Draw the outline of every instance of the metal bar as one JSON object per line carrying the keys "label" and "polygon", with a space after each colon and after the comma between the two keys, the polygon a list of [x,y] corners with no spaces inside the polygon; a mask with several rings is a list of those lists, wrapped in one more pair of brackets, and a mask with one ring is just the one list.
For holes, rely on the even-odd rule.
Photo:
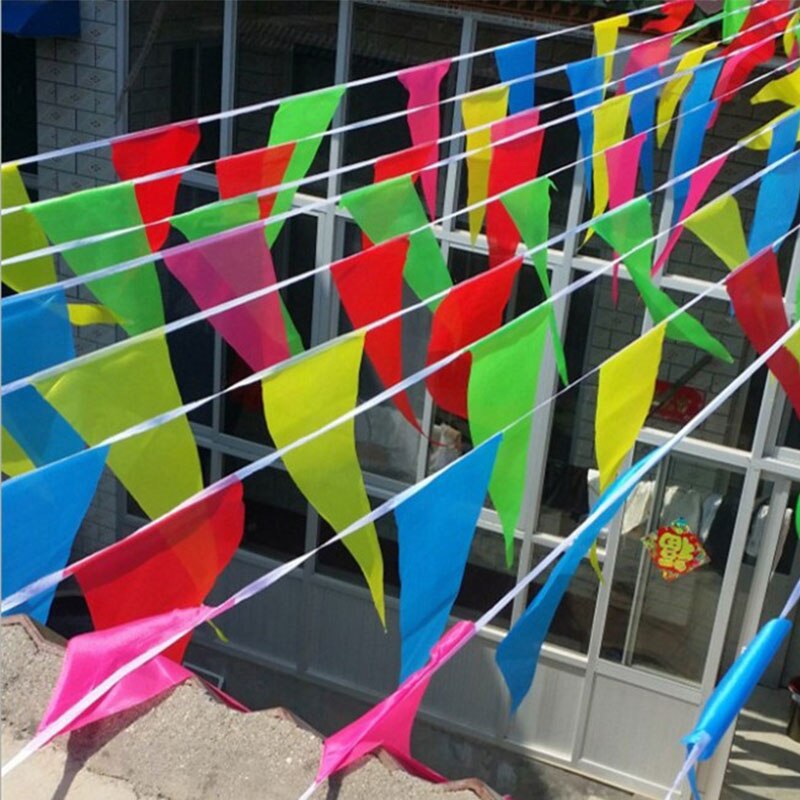
{"label": "metal bar", "polygon": [[[235,106],[235,90],[237,43],[238,0],[225,0],[223,12],[222,73],[221,78],[220,107],[223,111],[231,109]],[[220,121],[220,155],[224,156],[233,153],[233,118],[227,117]]]}

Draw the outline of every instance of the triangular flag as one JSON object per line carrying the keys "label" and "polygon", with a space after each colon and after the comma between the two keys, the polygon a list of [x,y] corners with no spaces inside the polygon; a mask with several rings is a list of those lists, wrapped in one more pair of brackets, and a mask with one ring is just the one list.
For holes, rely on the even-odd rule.
{"label": "triangular flag", "polygon": [[[46,401],[56,408],[89,445],[96,445],[116,433],[183,405],[176,385],[165,337],[159,333],[130,344],[118,352],[104,352],[53,377],[36,382],[35,386]],[[112,444],[107,463],[149,517],[154,518],[162,515],[202,488],[202,479],[197,448],[187,420],[185,416]]]}
{"label": "triangular flag", "polygon": [[655,386],[661,361],[662,349],[666,326],[660,323],[653,329],[618,352],[602,364],[599,373],[599,383],[595,422],[595,451],[600,474],[600,490],[605,491],[615,477],[626,455],[633,447],[650,411],[655,391]]}
{"label": "triangular flag", "polygon": [[724,0],[723,7],[723,11],[724,15],[722,24],[723,34],[723,40],[727,41],[734,37],[739,31],[744,23],[750,7],[750,0]]}
{"label": "triangular flag", "polygon": [[[438,155],[438,140],[440,136],[440,110],[439,101],[441,81],[448,71],[451,63],[450,58],[439,61],[425,64],[405,70],[398,74],[398,79],[408,92],[408,122],[412,143],[416,145],[431,143],[435,146],[425,166],[434,163]],[[422,173],[422,185],[426,203],[431,218],[436,216],[438,169],[429,169]]]}
{"label": "triangular flag", "polygon": [[378,183],[406,175],[410,175],[413,181],[425,166],[435,161],[438,145],[434,142],[429,142],[382,156],[377,159],[374,165],[374,183]]}
{"label": "triangular flag", "polygon": [[659,10],[664,16],[662,19],[649,21],[642,28],[643,31],[655,31],[663,34],[673,32],[679,29],[684,23],[694,9],[695,0],[669,0],[663,4]]}
{"label": "triangular flag", "polygon": [[[582,158],[589,159],[593,153],[594,130],[593,114],[589,109],[601,103],[604,96],[603,88],[596,88],[602,86],[604,65],[602,57],[596,57],[569,63],[565,67],[572,92],[575,109],[578,113],[577,122],[580,133],[580,139]],[[585,161],[583,165],[584,179],[586,184],[587,196],[592,194],[592,175],[591,164]]]}
{"label": "triangular flag", "polygon": [[349,210],[356,222],[371,241],[376,243],[417,230],[410,238],[410,243],[404,273],[405,280],[420,299],[425,299],[450,287],[452,282],[435,236],[430,228],[418,229],[427,225],[428,221],[410,175],[398,178],[371,185],[345,194],[340,202],[343,207]]}
{"label": "triangular flag", "polygon": [[3,474],[9,477],[16,477],[34,469],[35,465],[25,453],[19,444],[10,434],[5,427],[2,427],[1,433],[2,437],[2,442],[0,445],[0,452],[2,455],[2,461],[0,465]]}
{"label": "triangular flag", "polygon": [[782,102],[789,106],[796,107],[800,106],[800,69],[797,69],[787,75],[769,82],[751,98],[751,104],[757,104],[775,101]]}
{"label": "triangular flag", "polygon": [[[283,448],[313,433],[354,408],[357,400],[360,367],[365,335],[361,333],[346,338],[265,378],[261,383],[267,426],[277,448]],[[356,451],[354,422],[352,418],[283,455],[282,461],[298,487],[322,517],[338,532],[370,512],[370,507]],[[380,618],[384,623],[383,561],[374,525],[370,523],[343,540],[364,573]]]}
{"label": "triangular flag", "polygon": [[507,82],[523,78],[528,80],[518,80],[509,87],[508,112],[513,115],[526,110],[534,108],[535,102],[535,82],[534,77],[536,66],[536,38],[529,38],[498,47],[494,52],[496,62],[501,82]]}
{"label": "triangular flag", "polygon": [[631,101],[631,94],[623,94],[607,99],[593,111],[594,123],[594,134],[592,163],[594,187],[594,204],[593,217],[599,216],[607,207],[609,196],[609,181],[605,150],[619,143],[624,139]]}
{"label": "triangular flag", "polygon": [[[45,235],[35,217],[26,209],[21,209],[3,215],[0,222],[2,226],[1,232],[3,256],[4,260],[30,252],[46,248],[49,244]],[[2,281],[18,292],[28,291],[44,285],[54,284],[57,280],[53,255],[47,255],[15,264],[2,264]],[[16,164],[2,164],[2,178],[1,195],[4,208],[10,208],[30,204],[30,199]]]}
{"label": "triangular flag", "polygon": [[708,203],[685,219],[683,225],[693,233],[717,255],[730,270],[735,269],[746,261],[749,256],[740,211],[736,198],[729,194],[725,194]]}
{"label": "triangular flag", "polygon": [[501,437],[497,436],[481,447],[477,448],[437,475],[419,491],[412,495],[395,509],[399,554],[400,594],[400,628],[402,640],[401,682],[425,665],[432,649],[443,632],[460,588],[474,533],[485,498]]}
{"label": "triangular flag", "polygon": [[620,29],[628,26],[631,23],[627,14],[621,14],[594,22],[595,56],[603,59],[603,83],[610,83],[613,74],[614,54]]}
{"label": "triangular flag", "polygon": [[[44,467],[31,473],[3,482],[0,491],[2,498],[2,590],[5,599],[33,581],[64,567],[69,557],[75,537],[93,497],[108,454],[108,447],[85,451],[74,457]],[[18,607],[14,613],[25,613],[45,625],[55,591],[53,587]]]}
{"label": "triangular flag", "polygon": [[[331,268],[331,274],[346,312],[354,328],[361,328],[399,311],[402,307],[403,271],[409,245],[407,238],[391,240],[334,263]],[[402,319],[398,317],[366,332],[365,350],[386,389],[402,381],[403,372],[402,357]],[[394,401],[407,420],[419,430],[420,426],[407,394],[405,390],[393,396]]]}
{"label": "triangular flag", "polygon": [[[200,142],[200,127],[196,120],[178,123],[152,130],[139,132],[113,140],[111,147],[111,158],[118,176],[124,181],[187,165]],[[173,214],[181,174],[140,182],[135,185],[135,193],[142,220],[147,224],[166,219]],[[146,232],[150,247],[154,252],[160,250],[169,235],[169,222],[164,222],[147,228]]]}
{"label": "triangular flag", "polygon": [[[57,244],[140,225],[142,220],[133,183],[117,183],[38,202],[30,208],[51,241]],[[155,268],[152,264],[145,264],[86,284],[103,305],[112,311],[125,331],[132,336],[164,325],[164,314],[161,293]],[[140,229],[63,252],[64,259],[78,275],[87,275],[97,270],[150,254],[151,250],[145,231]]]}
{"label": "triangular flag", "polygon": [[[539,374],[547,333],[548,308],[540,308],[508,324],[471,348],[473,358],[468,387],[468,406],[470,431],[474,443],[479,444],[498,432],[504,430],[489,488],[493,503],[502,523],[506,548],[506,564],[512,566],[514,553],[514,537],[524,495],[528,453],[533,417],[519,419],[534,408]],[[503,430],[515,422],[514,428]],[[502,384],[503,392],[497,392]]]}
{"label": "triangular flag", "polygon": [[[486,199],[487,194],[491,156],[491,131],[489,125],[504,117],[507,111],[509,91],[509,87],[498,87],[485,89],[471,94],[463,99],[461,107],[464,127],[466,131],[466,151],[471,154],[466,157],[467,169],[467,201],[469,206],[480,203]],[[486,211],[484,204],[469,211],[469,227],[471,239],[474,244],[481,229]]]}
{"label": "triangular flag", "polygon": [[[731,274],[726,281],[726,288],[731,299],[736,316],[749,341],[757,352],[762,354],[790,328],[785,310],[776,254],[767,248]],[[800,416],[800,364],[787,346],[783,346],[766,363],[783,388],[797,415]]]}
{"label": "triangular flag", "polygon": [[[654,184],[654,161],[655,143],[652,129],[655,124],[655,110],[659,87],[660,68],[654,66],[630,76],[627,80],[627,85],[632,93],[630,114],[634,135],[643,137],[639,155],[637,160],[640,164],[644,189],[648,192],[652,192]],[[610,192],[613,193],[614,183],[610,178]],[[608,161],[608,150],[606,156]]]}
{"label": "triangular flag", "polygon": [[[757,129],[754,133],[749,135],[746,140],[739,142],[751,150],[767,150],[771,147],[773,139],[773,132],[775,128],[781,121],[786,119],[796,113],[796,109],[790,109],[776,116],[769,122]],[[800,131],[798,134],[798,141],[800,141]]]}
{"label": "triangular flag", "polygon": [[[498,328],[502,323],[503,311],[508,302],[513,284],[523,260],[518,258],[487,273],[478,275],[454,287],[441,303],[434,314],[429,342],[426,364],[430,365],[475,342]],[[427,387],[436,403],[443,409],[463,418],[467,418],[467,391],[472,356],[466,351],[449,364],[437,370],[426,379]]]}
{"label": "triangular flag", "polygon": [[[273,146],[295,141],[295,147],[283,178],[285,183],[301,180],[306,175],[313,162],[322,141],[322,133],[329,127],[346,87],[341,85],[285,99],[280,105],[271,126],[268,145]],[[298,188],[297,187],[281,190],[276,196],[271,214],[276,216],[289,210]],[[267,225],[266,232],[268,244],[272,246],[283,225],[283,220]]]}

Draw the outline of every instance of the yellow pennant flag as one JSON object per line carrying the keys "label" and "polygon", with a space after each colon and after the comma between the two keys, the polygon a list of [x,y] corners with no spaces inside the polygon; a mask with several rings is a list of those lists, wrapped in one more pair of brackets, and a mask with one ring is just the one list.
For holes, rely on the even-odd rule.
{"label": "yellow pennant flag", "polygon": [[612,79],[614,58],[613,52],[616,48],[619,30],[629,25],[629,18],[627,14],[623,14],[604,19],[594,23],[595,55],[604,58],[604,82],[607,83]]}
{"label": "yellow pennant flag", "polygon": [[[92,358],[56,376],[35,383],[36,389],[75,429],[89,445],[94,445],[119,432],[181,405],[182,401],[175,381],[165,336],[152,335],[121,350]],[[202,488],[202,479],[197,447],[185,416],[111,445],[107,463],[149,517],[156,519]]]}
{"label": "yellow pennant flag", "polygon": [[[757,129],[752,136],[748,137],[747,140],[740,140],[739,144],[743,144],[750,149],[757,150],[768,150],[772,144],[773,131],[775,127],[780,121],[789,116],[796,113],[796,109],[791,109],[778,115],[769,122]],[[800,142],[800,129],[798,132],[797,141]]]}
{"label": "yellow pennant flag", "polygon": [[694,75],[690,72],[684,75],[680,75],[681,72],[692,70],[702,62],[706,54],[717,46],[717,41],[695,48],[685,53],[681,58],[675,70],[675,76],[664,87],[658,102],[656,121],[657,126],[656,135],[658,147],[662,147],[670,129],[672,119],[679,102]]}
{"label": "yellow pennant flag", "polygon": [[650,411],[654,395],[666,327],[665,323],[661,323],[614,355],[600,367],[595,423],[595,449],[600,475],[600,491],[604,491],[614,479],[628,451],[633,447]]}
{"label": "yellow pennant flag", "polygon": [[[283,448],[318,430],[354,408],[357,401],[359,374],[365,337],[362,333],[347,338],[335,345],[286,367],[262,380],[262,392],[267,425],[277,448]],[[283,462],[298,487],[318,513],[338,532],[368,513],[370,507],[356,451],[354,420],[351,419],[299,446],[283,456]],[[381,621],[385,625],[382,555],[374,525],[370,524],[343,539],[343,543],[352,554],[365,576]]]}
{"label": "yellow pennant flag", "polygon": [[98,324],[117,324],[117,320],[110,310],[99,304],[68,303],[68,316],[71,324],[79,327]]}
{"label": "yellow pennant flag", "polygon": [[775,101],[782,102],[790,106],[795,107],[800,106],[800,68],[782,77],[772,81],[767,84],[751,98],[751,104],[757,104]]}
{"label": "yellow pennant flag", "polygon": [[[491,130],[489,126],[471,133],[467,133],[466,148],[469,153],[481,147],[479,151],[467,157],[468,204],[472,205],[486,199],[491,158]],[[509,91],[509,86],[478,91],[463,99],[462,104],[462,114],[465,131],[501,120],[506,115]],[[481,229],[486,211],[485,205],[469,211],[469,227],[471,239],[474,243]]]}
{"label": "yellow pennant flag", "polygon": [[3,426],[2,431],[2,440],[0,444],[2,451],[1,461],[3,466],[1,468],[3,473],[10,477],[14,477],[34,469],[33,464],[16,441],[7,430]]}
{"label": "yellow pennant flag", "polygon": [[730,270],[735,269],[748,260],[749,254],[737,199],[730,195],[722,195],[687,217],[683,224],[717,255]]}
{"label": "yellow pennant flag", "polygon": [[[2,258],[6,259],[41,249],[48,246],[49,242],[35,217],[23,208],[2,216],[1,228]],[[45,256],[11,265],[2,265],[2,281],[19,293],[57,282],[53,256]],[[30,199],[16,165],[12,163],[3,165],[1,170],[2,184],[2,204],[4,208],[11,208],[29,203]]]}
{"label": "yellow pennant flag", "polygon": [[606,157],[606,149],[618,144],[624,139],[631,101],[631,94],[622,94],[606,100],[593,110],[594,129],[593,156],[594,205],[593,216],[598,216],[606,209],[609,199],[609,180]]}

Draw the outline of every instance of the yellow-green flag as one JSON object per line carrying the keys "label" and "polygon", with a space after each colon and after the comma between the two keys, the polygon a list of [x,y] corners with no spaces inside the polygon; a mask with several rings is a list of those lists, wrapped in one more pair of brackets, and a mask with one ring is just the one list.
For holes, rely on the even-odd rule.
{"label": "yellow-green flag", "polygon": [[595,423],[595,449],[600,475],[600,491],[604,491],[614,479],[628,451],[633,447],[649,413],[654,395],[666,326],[663,322],[617,353],[602,365],[600,371]]}
{"label": "yellow-green flag", "polygon": [[[470,205],[486,200],[491,159],[491,128],[487,127],[481,130],[467,133],[466,148],[469,152],[482,148],[471,155],[467,156],[468,203]],[[510,87],[491,88],[476,92],[462,99],[462,114],[464,126],[467,131],[497,121],[506,115]],[[469,227],[471,239],[474,243],[482,227],[486,210],[485,205],[469,211]]]}
{"label": "yellow-green flag", "polygon": [[609,180],[605,150],[621,142],[624,138],[631,102],[631,95],[626,93],[607,99],[593,111],[594,129],[593,154],[592,161],[594,188],[594,204],[593,217],[599,216],[606,208],[609,200]]}
{"label": "yellow-green flag", "polygon": [[614,58],[613,52],[616,48],[619,30],[629,25],[629,18],[627,14],[622,14],[594,22],[595,55],[604,58],[604,83],[608,83],[612,79]]}
{"label": "yellow-green flag", "polygon": [[[94,357],[54,377],[35,382],[35,388],[75,429],[89,445],[94,445],[119,432],[181,405],[182,400],[176,386],[166,341],[163,333],[148,336],[120,350]],[[111,445],[107,463],[149,517],[157,518],[203,488],[197,447],[185,416]]]}
{"label": "yellow-green flag", "polygon": [[768,83],[758,92],[751,99],[751,103],[756,104],[774,101],[778,101],[794,107],[800,106],[800,68],[788,74]]}
{"label": "yellow-green flag", "polygon": [[[359,373],[365,337],[362,333],[350,336],[333,346],[280,370],[262,381],[262,394],[267,425],[277,448],[283,448],[318,430],[354,408],[357,401]],[[356,451],[354,420],[350,419],[284,455],[283,462],[298,487],[322,517],[338,532],[370,512],[370,507]],[[385,625],[382,555],[374,525],[370,524],[342,540],[364,573],[381,621]]]}
{"label": "yellow-green flag", "polygon": [[2,440],[0,443],[0,448],[2,448],[2,472],[11,478],[34,469],[33,464],[16,441],[7,430],[3,426],[2,431]]}
{"label": "yellow-green flag", "polygon": [[730,195],[722,195],[687,217],[683,224],[716,254],[732,271],[748,260],[749,254],[737,199]]}

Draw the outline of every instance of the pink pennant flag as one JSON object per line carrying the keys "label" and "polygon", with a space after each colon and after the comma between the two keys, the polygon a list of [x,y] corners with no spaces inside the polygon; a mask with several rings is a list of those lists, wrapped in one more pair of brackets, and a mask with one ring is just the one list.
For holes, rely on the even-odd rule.
{"label": "pink pennant flag", "polygon": [[[398,75],[398,79],[409,93],[408,106],[408,122],[413,145],[438,142],[440,134],[440,112],[439,101],[441,81],[450,68],[451,60],[445,59],[405,70]],[[431,169],[424,172],[422,178],[423,192],[431,218],[436,217],[436,209],[438,170]],[[429,163],[435,163],[435,156]]]}
{"label": "pink pennant flag", "polygon": [[[208,242],[197,242],[184,251],[164,258],[167,268],[187,289],[202,311],[249,293],[274,285],[276,278],[273,262],[261,228],[246,228],[223,233]],[[258,371],[284,360],[290,356],[278,291],[270,293],[209,318],[211,323],[254,372]]]}
{"label": "pink pennant flag", "polygon": [[[638,44],[632,49],[624,70],[623,77],[642,71],[650,67],[662,64],[669,57],[671,46],[671,41],[669,37],[663,38],[660,37],[646,40]],[[623,90],[627,91],[623,82]]]}
{"label": "pink pennant flag", "polygon": [[353,763],[363,756],[381,748],[385,749],[410,771],[428,780],[442,782],[444,778],[412,758],[410,753],[411,733],[415,717],[433,674],[472,638],[476,632],[474,623],[461,621],[446,632],[431,652],[430,659],[426,665],[412,674],[389,696],[357,720],[325,740],[321,761],[315,781],[318,786],[331,775]]}
{"label": "pink pennant flag", "polygon": [[[722,155],[706,162],[691,176],[687,198],[679,217],[679,222],[684,220],[694,212],[710,186],[725,163],[728,154]],[[678,223],[673,229],[663,250],[653,264],[652,272],[653,276],[663,267],[681,236],[684,227]]]}
{"label": "pink pennant flag", "polygon": [[[648,134],[644,132],[634,136],[607,150],[605,154],[609,181],[609,210],[612,210],[632,199],[635,193],[636,181],[640,159],[641,150]],[[615,260],[612,269],[612,296],[615,306],[618,300],[619,262]],[[618,254],[614,253],[614,259],[618,259]]]}

